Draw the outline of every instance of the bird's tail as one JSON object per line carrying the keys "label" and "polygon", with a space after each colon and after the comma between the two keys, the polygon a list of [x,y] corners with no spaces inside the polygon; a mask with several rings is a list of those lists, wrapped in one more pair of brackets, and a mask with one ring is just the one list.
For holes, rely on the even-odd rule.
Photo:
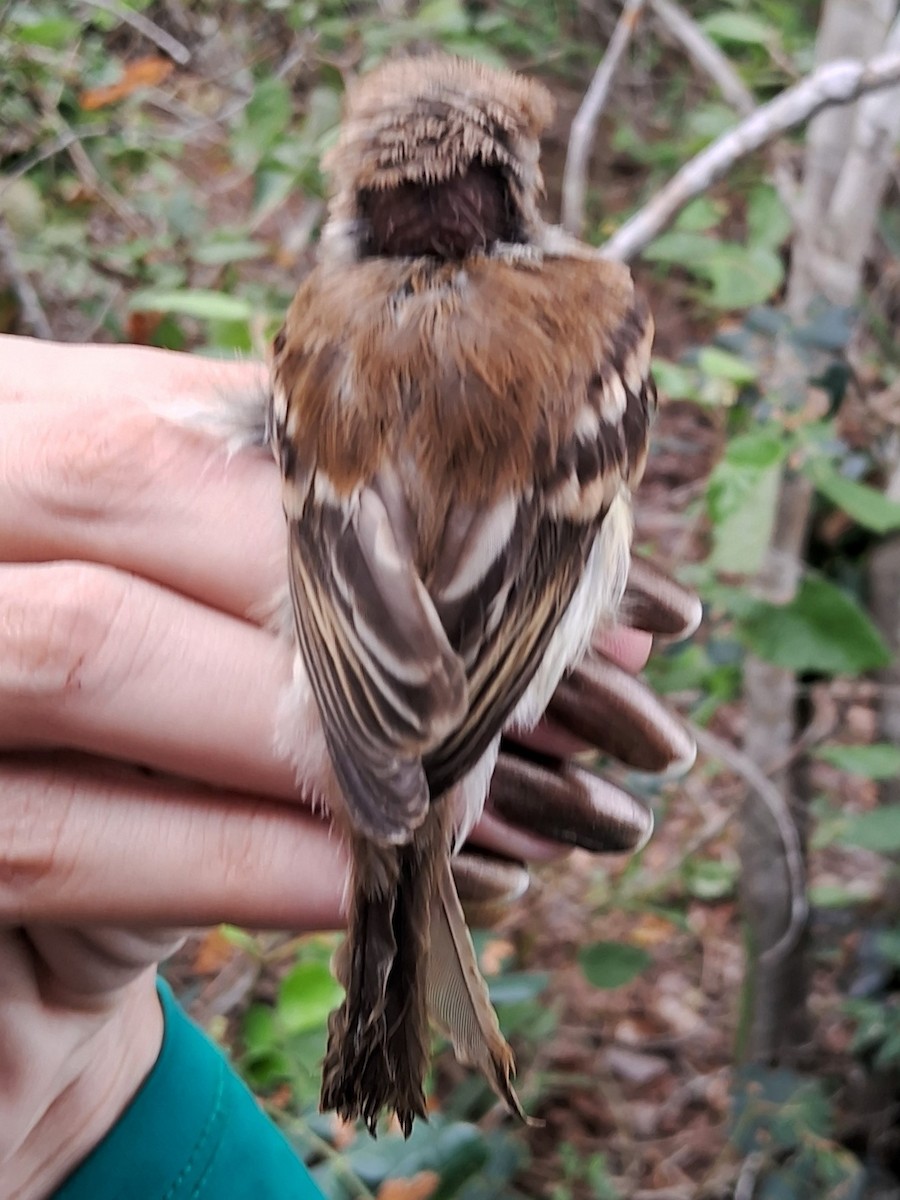
{"label": "bird's tail", "polygon": [[516,1071],[513,1052],[503,1036],[479,966],[453,878],[449,857],[444,857],[438,871],[436,895],[431,910],[431,942],[428,960],[427,993],[429,1016],[451,1041],[458,1061],[481,1071],[488,1083],[510,1112],[526,1123],[531,1123],[524,1112],[511,1081]]}
{"label": "bird's tail", "polygon": [[347,937],[337,956],[336,973],[346,992],[342,1005],[330,1015],[320,1107],[334,1110],[347,1121],[362,1118],[372,1133],[382,1110],[393,1110],[406,1136],[416,1116],[425,1117],[424,1079],[429,1063],[429,1015],[448,1036],[461,1063],[479,1068],[509,1109],[525,1119],[510,1080],[514,1070],[513,1054],[502,1035],[478,965],[450,870],[447,804],[434,805],[424,823],[407,846],[384,847],[355,838],[352,843],[352,899]]}

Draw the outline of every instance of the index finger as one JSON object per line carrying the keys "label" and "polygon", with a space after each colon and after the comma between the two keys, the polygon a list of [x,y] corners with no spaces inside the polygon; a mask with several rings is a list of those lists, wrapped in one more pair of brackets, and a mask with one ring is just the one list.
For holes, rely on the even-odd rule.
{"label": "index finger", "polygon": [[186,355],[126,347],[59,347],[2,337],[0,347],[0,463],[0,561],[25,562],[80,559],[128,571],[235,615],[261,618],[286,580],[285,543],[278,476],[273,460],[265,453],[228,456],[222,441],[164,419],[162,413],[192,405],[213,407],[229,387],[259,387],[260,365],[198,361]]}
{"label": "index finger", "polygon": [[121,404],[154,404],[168,396],[208,401],[224,390],[261,388],[266,386],[267,372],[263,363],[210,359],[148,347],[125,345],[90,345],[51,343],[24,337],[0,335],[0,359],[4,368],[0,374],[0,403],[48,403],[78,405],[114,397]]}

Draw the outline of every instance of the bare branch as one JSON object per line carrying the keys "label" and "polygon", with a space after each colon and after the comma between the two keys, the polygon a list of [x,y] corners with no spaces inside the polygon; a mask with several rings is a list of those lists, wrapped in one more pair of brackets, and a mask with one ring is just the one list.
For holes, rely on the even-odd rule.
{"label": "bare branch", "polygon": [[754,112],[733,129],[722,135],[681,168],[663,189],[617,231],[601,249],[605,257],[628,261],[665,229],[688,202],[705,191],[737,162],[791,128],[803,123],[825,106],[850,103],[864,93],[900,83],[900,52],[882,54],[868,62],[840,61],[826,64]]}
{"label": "bare branch", "polygon": [[806,895],[806,875],[800,837],[785,800],[778,788],[755,761],[735,746],[704,728],[692,723],[689,728],[703,754],[722,763],[739,775],[767,809],[777,828],[784,847],[784,860],[790,883],[791,903],[788,925],[779,939],[760,956],[763,963],[781,960],[793,949],[804,928],[808,915],[808,903]]}
{"label": "bare branch", "polygon": [[143,14],[119,4],[112,0],[81,0],[85,4],[114,16],[152,42],[177,63],[183,66],[190,62],[192,56],[187,47]]}
{"label": "bare branch", "polygon": [[712,80],[727,103],[743,114],[750,114],[756,106],[755,98],[728,58],[688,13],[672,0],[650,0],[651,9],[662,26],[681,47],[698,68]]}
{"label": "bare branch", "polygon": [[[795,322],[807,320],[810,307],[818,297],[831,291],[824,277],[828,270],[823,242],[831,198],[853,137],[856,114],[854,105],[840,105],[824,109],[811,120],[806,131],[799,217],[796,223],[785,302],[788,313]],[[885,46],[885,39],[896,11],[896,0],[824,0],[815,45],[815,63],[817,67],[851,58],[867,62],[892,47]]]}
{"label": "bare branch", "polygon": [[562,225],[566,231],[579,237],[583,231],[588,162],[597,124],[608,95],[613,78],[630,41],[644,8],[645,0],[626,0],[622,13],[613,33],[608,46],[572,123],[562,184]]}
{"label": "bare branch", "polygon": [[[839,304],[851,304],[856,298],[866,257],[872,246],[874,231],[894,160],[894,147],[900,132],[900,87],[867,95],[856,107],[855,120],[843,163],[832,192],[823,229],[828,240],[826,259],[832,278],[821,288],[830,299]],[[900,15],[886,38],[884,50],[900,54]]]}
{"label": "bare branch", "polygon": [[53,339],[53,333],[47,317],[42,307],[37,293],[19,261],[16,246],[11,232],[5,221],[0,216],[0,267],[8,280],[18,300],[23,324],[36,337],[49,340]]}

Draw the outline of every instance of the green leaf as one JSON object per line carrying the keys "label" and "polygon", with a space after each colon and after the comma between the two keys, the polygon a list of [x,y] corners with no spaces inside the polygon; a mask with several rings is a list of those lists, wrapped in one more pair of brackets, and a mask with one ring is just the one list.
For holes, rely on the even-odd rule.
{"label": "green leaf", "polygon": [[413,23],[423,31],[435,35],[445,37],[464,34],[469,31],[469,18],[462,4],[457,0],[427,0],[417,10]]}
{"label": "green leaf", "polygon": [[130,297],[129,305],[130,311],[153,311],[208,320],[234,321],[249,320],[252,314],[252,308],[248,301],[241,298],[203,289],[185,289],[171,292],[159,292],[151,290],[141,290]]}
{"label": "green leaf", "polygon": [[887,780],[900,776],[900,747],[885,743],[866,745],[838,746],[820,748],[815,752],[815,756],[849,773],[873,780]]}
{"label": "green leaf", "polygon": [[240,164],[250,168],[259,163],[279,137],[289,129],[292,107],[290,88],[284,80],[269,75],[258,83],[243,115],[242,124],[232,137],[232,146],[235,157]]}
{"label": "green leaf", "polygon": [[872,487],[849,480],[823,464],[815,464],[808,472],[817,490],[854,519],[858,524],[879,534],[883,534],[900,528],[900,505]]}
{"label": "green leaf", "polygon": [[330,1012],[340,1000],[343,991],[334,979],[327,965],[316,962],[301,962],[283,979],[278,993],[277,1012],[288,1034],[297,1034],[324,1027]]}
{"label": "green leaf", "polygon": [[255,1004],[248,1010],[243,1020],[242,1035],[246,1052],[254,1057],[266,1054],[278,1046],[279,1034],[273,1009],[267,1005]]}
{"label": "green leaf", "polygon": [[228,942],[244,951],[248,956],[258,959],[262,957],[261,947],[257,938],[242,928],[228,924],[223,924],[218,927],[219,931]]}
{"label": "green leaf", "polygon": [[684,229],[676,229],[662,235],[649,245],[643,255],[647,260],[677,266],[711,285],[703,300],[718,308],[746,308],[764,303],[780,286],[783,279],[783,268],[780,257],[768,246],[760,244],[746,246],[733,242],[724,242],[700,232]]}
{"label": "green leaf", "polygon": [[706,302],[718,308],[729,309],[747,308],[766,302],[781,285],[784,275],[781,259],[770,247],[762,245],[743,246],[733,243],[721,243],[718,252],[704,267],[704,273],[713,287],[705,298]]}
{"label": "green leaf", "polygon": [[643,252],[643,257],[648,261],[681,266],[694,272],[711,260],[721,243],[695,230],[680,229],[664,233],[653,241]]}
{"label": "green leaf", "polygon": [[713,545],[708,564],[716,571],[736,575],[752,575],[759,569],[769,544],[777,507],[782,461],[786,453],[785,444],[779,436],[763,429],[734,439],[711,475],[707,490],[707,507],[713,523]]}
{"label": "green leaf", "polygon": [[748,239],[751,244],[763,245],[776,249],[786,241],[793,231],[793,221],[776,190],[768,184],[761,184],[753,188],[749,196],[747,209]]}
{"label": "green leaf", "polygon": [[273,211],[291,194],[295,187],[296,179],[293,172],[274,167],[263,167],[256,174],[254,180],[254,194],[253,201],[257,214]]}
{"label": "green leaf", "polygon": [[49,49],[60,49],[74,44],[82,32],[78,21],[62,16],[42,17],[27,8],[13,11],[12,31],[15,41],[25,44],[37,45]]}
{"label": "green leaf", "polygon": [[740,384],[752,383],[758,376],[757,368],[738,356],[717,347],[712,346],[701,349],[698,356],[698,367],[707,375],[723,379]]}
{"label": "green leaf", "polygon": [[707,101],[689,109],[684,118],[686,132],[703,144],[711,141],[734,127],[736,122],[734,111],[731,107],[723,102]]}
{"label": "green leaf", "polygon": [[628,983],[648,967],[653,962],[647,952],[638,947],[616,942],[600,941],[581,949],[578,954],[579,964],[586,978],[595,987],[609,989],[618,987]]}
{"label": "green leaf", "polygon": [[545,972],[511,972],[497,976],[489,982],[490,998],[495,1005],[516,1004],[535,1000],[548,987],[549,975]]}
{"label": "green leaf", "polygon": [[889,805],[848,818],[839,840],[844,843],[883,853],[895,853],[900,851],[900,805]]}
{"label": "green leaf", "polygon": [[218,351],[226,351],[248,355],[252,354],[253,342],[250,328],[247,321],[221,321],[215,320],[210,322],[209,333],[209,339],[210,347]]}
{"label": "green leaf", "polygon": [[812,907],[818,909],[838,909],[852,907],[870,903],[873,898],[873,888],[868,886],[829,884],[814,884],[809,887],[809,902]]}
{"label": "green leaf", "polygon": [[716,41],[766,46],[777,38],[774,29],[761,19],[748,13],[721,11],[705,18],[700,23],[705,32]]}
{"label": "green leaf", "polygon": [[[761,567],[770,542],[777,509],[781,470],[776,466],[765,470],[732,471],[726,485],[724,472],[717,469],[710,481],[708,495],[711,511],[719,512],[713,528],[713,543],[708,562],[714,570],[728,575],[753,576]],[[725,501],[726,486],[728,497]]]}
{"label": "green leaf", "polygon": [[780,434],[771,427],[736,436],[729,443],[725,457],[728,462],[739,466],[766,470],[781,463],[786,455],[787,449]]}
{"label": "green leaf", "polygon": [[676,230],[700,232],[713,228],[722,219],[724,205],[719,201],[712,201],[708,197],[702,196],[689,203],[678,216],[674,226]]}
{"label": "green leaf", "polygon": [[698,383],[696,371],[691,368],[664,359],[654,358],[652,364],[652,372],[660,393],[670,399],[692,399],[696,398]]}
{"label": "green leaf", "polygon": [[811,671],[822,674],[841,674],[853,676],[888,664],[891,658],[888,648],[870,620],[855,601],[835,585],[821,578],[811,576],[804,579],[794,599],[786,605],[778,606],[758,602],[740,624],[749,646],[760,658],[794,671]]}
{"label": "green leaf", "polygon": [[764,1144],[768,1147],[789,1150],[803,1146],[812,1134],[822,1138],[829,1137],[833,1124],[833,1110],[823,1084],[789,1069],[753,1066],[739,1068],[735,1073],[732,1112],[732,1126],[731,1137],[740,1152],[746,1154]]}
{"label": "green leaf", "polygon": [[699,899],[708,901],[722,899],[732,894],[735,888],[739,871],[738,863],[724,862],[709,859],[687,860],[684,866],[683,875],[686,888],[691,895]]}
{"label": "green leaf", "polygon": [[193,251],[194,262],[215,266],[263,258],[268,252],[268,247],[263,242],[246,238],[221,236],[197,245]]}

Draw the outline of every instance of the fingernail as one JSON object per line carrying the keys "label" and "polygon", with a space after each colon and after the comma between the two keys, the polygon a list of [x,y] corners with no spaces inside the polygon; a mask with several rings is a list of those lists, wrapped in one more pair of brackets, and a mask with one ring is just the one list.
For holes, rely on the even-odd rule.
{"label": "fingernail", "polygon": [[500,757],[493,779],[488,804],[491,810],[510,824],[524,828],[538,836],[598,853],[632,851],[642,848],[651,835],[653,827],[653,813],[632,796],[590,772],[572,764],[539,763],[504,752]]}
{"label": "fingernail", "polygon": [[696,754],[694,742],[677,718],[672,715],[645,684],[597,654],[589,654],[578,667],[562,680],[548,707],[548,715],[571,734],[634,769],[654,773],[682,773],[693,764]]}
{"label": "fingernail", "polygon": [[685,588],[645,558],[633,557],[631,564],[628,581],[620,612],[621,621],[632,627],[670,640],[681,640],[690,636],[698,627],[702,618],[702,605],[696,594]]}
{"label": "fingernail", "polygon": [[475,905],[513,902],[522,896],[529,887],[529,873],[525,867],[516,862],[506,861],[490,855],[465,851],[453,857],[452,864],[453,875],[461,902]]}

